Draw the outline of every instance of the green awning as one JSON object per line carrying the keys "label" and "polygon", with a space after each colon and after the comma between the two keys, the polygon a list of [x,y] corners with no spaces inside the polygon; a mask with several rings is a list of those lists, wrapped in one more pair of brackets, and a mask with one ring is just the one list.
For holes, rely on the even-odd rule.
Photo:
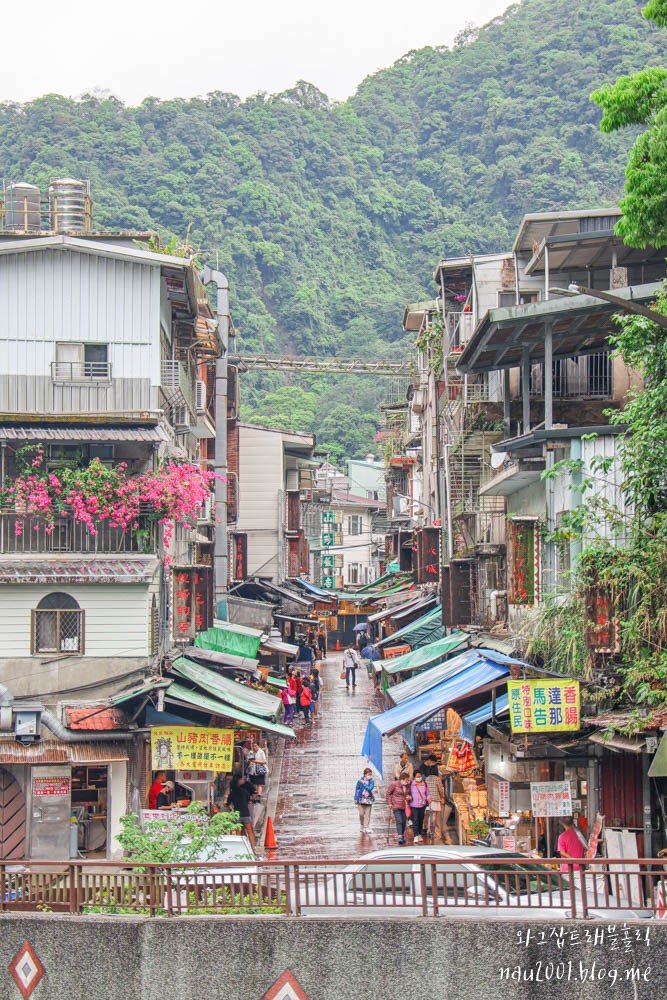
{"label": "green awning", "polygon": [[269,686],[271,686],[282,690],[287,688],[287,682],[282,678],[269,674],[267,678],[265,683]]}
{"label": "green awning", "polygon": [[658,777],[667,777],[667,733],[664,733],[648,770],[648,776],[653,778]]}
{"label": "green awning", "polygon": [[382,662],[382,670],[389,675],[411,672],[433,666],[445,659],[452,653],[470,645],[470,637],[467,633],[460,630],[456,630],[449,635],[442,639],[429,643],[400,656]]}
{"label": "green awning", "polygon": [[253,659],[257,659],[262,634],[256,630],[246,629],[241,626],[236,626],[231,623],[219,622],[214,626],[196,636],[194,645],[200,648],[246,657]]}
{"label": "green awning", "polygon": [[279,714],[281,706],[280,699],[266,693],[228,679],[208,668],[180,656],[172,665],[172,670],[180,676],[199,686],[208,693],[234,707],[261,717],[275,720]]}
{"label": "green awning", "polygon": [[358,589],[357,594],[365,594],[380,589],[386,584],[389,586],[407,581],[411,583],[413,582],[412,574],[404,572],[399,572],[389,571],[370,583],[363,586]]}
{"label": "green awning", "polygon": [[129,690],[123,691],[109,699],[110,702],[113,706],[125,703],[135,698],[143,696],[161,688],[167,688],[171,681],[164,679],[154,679],[140,686]]}
{"label": "green awning", "polygon": [[439,640],[445,638],[445,628],[442,622],[442,611],[440,603],[432,611],[381,640],[376,645],[379,649],[396,642],[405,643],[414,649]]}
{"label": "green awning", "polygon": [[296,739],[296,733],[288,726],[261,718],[248,712],[237,710],[231,706],[209,695],[191,690],[173,682],[165,693],[166,700],[172,703],[183,705],[204,712],[209,715],[220,716],[243,726],[275,734],[284,738]]}

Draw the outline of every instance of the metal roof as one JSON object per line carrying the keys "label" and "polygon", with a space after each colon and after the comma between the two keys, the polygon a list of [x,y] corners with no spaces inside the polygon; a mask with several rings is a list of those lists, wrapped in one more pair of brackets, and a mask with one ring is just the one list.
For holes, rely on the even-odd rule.
{"label": "metal roof", "polygon": [[17,441],[23,440],[32,441],[66,441],[87,442],[102,441],[106,442],[135,441],[156,442],[170,440],[166,432],[160,425],[147,427],[103,427],[80,424],[61,426],[38,424],[40,425],[0,425],[0,440]]}
{"label": "metal roof", "polygon": [[606,269],[616,266],[625,267],[644,264],[657,271],[655,278],[664,273],[667,248],[637,248],[628,246],[622,239],[613,235],[613,229],[587,233],[561,234],[546,237],[534,248],[532,256],[524,268],[525,275],[544,274],[546,269],[546,258],[545,249],[548,250],[548,265],[552,278],[557,277],[556,272],[581,271],[591,268]]}
{"label": "metal roof", "polygon": [[[479,373],[521,366],[524,346],[528,348],[531,363],[542,361],[544,357],[545,328],[550,324],[553,334],[553,358],[564,358],[593,353],[607,347],[609,336],[613,329],[612,316],[619,311],[619,306],[585,294],[578,294],[568,298],[556,298],[531,304],[493,309],[486,313],[477,326],[470,341],[458,360],[457,370],[467,373]],[[644,303],[652,301],[661,287],[661,282],[613,290],[613,294],[620,299]]]}
{"label": "metal roof", "polygon": [[526,214],[522,220],[513,247],[513,251],[519,253],[527,253],[532,251],[536,243],[543,239],[557,234],[566,235],[586,235],[581,229],[581,220],[588,219],[596,219],[603,220],[620,218],[621,213],[618,207]]}
{"label": "metal roof", "polygon": [[284,738],[296,739],[296,733],[288,726],[259,717],[251,713],[239,710],[215,698],[196,691],[192,691],[174,682],[166,692],[165,697],[168,702],[193,708],[204,713],[209,716],[217,716],[260,730],[273,733]]}
{"label": "metal roof", "polygon": [[175,673],[201,688],[206,692],[240,710],[273,720],[277,718],[282,705],[278,698],[241,683],[229,679],[204,666],[191,661],[183,656],[173,662],[171,670]]}
{"label": "metal roof", "polygon": [[134,559],[124,558],[65,559],[58,557],[39,559],[31,558],[23,560],[0,561],[0,584],[25,584],[60,583],[75,584],[79,583],[112,584],[150,584],[158,567],[158,560],[154,557]]}
{"label": "metal roof", "polygon": [[0,742],[0,764],[40,764],[95,763],[125,761],[129,759],[128,749],[121,743],[107,742],[85,742],[69,743],[53,740],[44,740],[28,745],[22,745],[13,740]]}

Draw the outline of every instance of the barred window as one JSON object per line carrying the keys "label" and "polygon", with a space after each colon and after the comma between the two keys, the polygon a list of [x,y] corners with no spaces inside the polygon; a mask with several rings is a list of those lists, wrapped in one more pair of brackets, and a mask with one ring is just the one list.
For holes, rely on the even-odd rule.
{"label": "barred window", "polygon": [[84,612],[73,597],[63,592],[54,592],[44,597],[32,612],[32,654],[48,653],[69,654],[81,654],[84,650]]}

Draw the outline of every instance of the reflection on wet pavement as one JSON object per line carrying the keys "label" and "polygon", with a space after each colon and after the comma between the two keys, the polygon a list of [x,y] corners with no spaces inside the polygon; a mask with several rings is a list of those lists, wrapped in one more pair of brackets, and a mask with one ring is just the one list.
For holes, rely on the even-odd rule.
{"label": "reflection on wet pavement", "polygon": [[[396,842],[394,823],[384,801],[385,784],[376,774],[376,800],[372,816],[372,835],[360,834],[357,809],[353,799],[355,785],[366,764],[360,753],[368,717],[382,711],[383,705],[364,669],[357,672],[357,688],[348,692],[344,681],[340,677],[342,654],[333,654],[324,663],[321,670],[324,686],[320,717],[309,728],[298,722],[298,741],[286,744],[280,777],[280,788],[274,823],[278,846],[276,854],[277,858],[351,858]],[[401,750],[401,738],[397,735],[384,739],[383,746],[385,772],[389,776]]]}

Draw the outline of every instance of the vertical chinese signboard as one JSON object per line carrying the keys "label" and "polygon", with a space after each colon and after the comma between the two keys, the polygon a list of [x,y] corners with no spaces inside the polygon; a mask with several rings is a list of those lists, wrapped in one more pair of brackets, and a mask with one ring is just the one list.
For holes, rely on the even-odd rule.
{"label": "vertical chinese signboard", "polygon": [[536,520],[512,520],[508,522],[509,550],[509,569],[510,603],[523,606],[531,606],[539,602],[539,558],[540,548],[539,525]]}
{"label": "vertical chinese signboard", "polygon": [[510,724],[512,733],[529,733],[579,730],[581,726],[579,681],[573,680],[556,680],[550,678],[543,680],[507,681],[510,713]]}
{"label": "vertical chinese signboard", "polygon": [[232,536],[231,549],[231,556],[232,578],[235,581],[241,581],[246,579],[247,575],[247,552],[248,546],[246,533],[237,533]]}
{"label": "vertical chinese signboard", "polygon": [[197,633],[210,627],[213,618],[212,572],[211,567],[174,567],[173,572],[173,592],[172,635],[175,640],[186,640],[194,637]]}
{"label": "vertical chinese signboard", "polygon": [[165,770],[201,770],[228,773],[232,771],[234,747],[234,730],[183,726],[156,726],[151,729],[151,766],[154,771]]}
{"label": "vertical chinese signboard", "polygon": [[437,583],[439,575],[439,540],[440,532],[438,528],[426,527],[417,532],[417,549],[418,583]]}
{"label": "vertical chinese signboard", "polygon": [[598,585],[594,585],[587,590],[586,597],[587,617],[588,621],[586,631],[586,645],[597,653],[620,653],[620,625],[619,620],[615,613],[615,604],[608,590]]}
{"label": "vertical chinese signboard", "polygon": [[335,534],[334,530],[335,522],[335,512],[331,510],[321,512],[321,527],[322,567],[323,571],[322,580],[322,586],[326,589],[335,589],[335,578],[332,571],[334,566],[333,557],[327,550],[335,544]]}

